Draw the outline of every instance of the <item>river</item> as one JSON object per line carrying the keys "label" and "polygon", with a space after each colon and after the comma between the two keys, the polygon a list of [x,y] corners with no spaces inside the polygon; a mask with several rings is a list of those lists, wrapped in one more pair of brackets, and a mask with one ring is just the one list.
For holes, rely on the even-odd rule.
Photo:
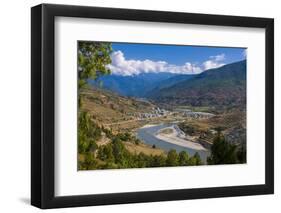
{"label": "river", "polygon": [[150,126],[142,128],[137,129],[137,138],[141,140],[145,143],[151,145],[155,145],[155,146],[164,150],[167,151],[174,149],[178,152],[185,150],[189,155],[189,156],[193,156],[196,152],[198,152],[203,162],[206,163],[206,160],[209,155],[210,152],[207,150],[198,150],[186,147],[171,143],[167,141],[157,138],[156,134],[162,129],[175,126],[175,124],[174,123],[171,123],[167,124],[162,124]]}

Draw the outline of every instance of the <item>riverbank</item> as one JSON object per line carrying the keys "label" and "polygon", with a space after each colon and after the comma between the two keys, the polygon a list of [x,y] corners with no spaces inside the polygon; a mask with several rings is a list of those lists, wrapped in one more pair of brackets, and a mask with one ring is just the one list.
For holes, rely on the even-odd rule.
{"label": "riverbank", "polygon": [[139,129],[143,129],[157,126],[160,124],[147,124],[143,126]]}
{"label": "riverbank", "polygon": [[[191,141],[191,138],[178,128],[177,124],[173,122],[174,123],[169,123],[149,124],[145,125],[141,128],[136,131],[136,137],[146,144],[153,146],[153,145],[157,148],[162,149],[168,152],[172,149],[176,150],[178,153],[182,151],[186,151],[190,157],[197,153],[200,155],[202,162],[206,163],[206,160],[210,153],[209,151],[200,144],[195,142]],[[172,129],[165,131],[165,128],[172,128]],[[164,130],[167,134],[162,134]],[[169,134],[173,132],[175,132],[171,135]]]}
{"label": "riverbank", "polygon": [[208,151],[200,144],[187,139],[189,138],[175,125],[172,125],[172,126],[164,128],[158,131],[155,135],[155,137],[163,141],[174,144],[180,146],[188,148],[199,151]]}

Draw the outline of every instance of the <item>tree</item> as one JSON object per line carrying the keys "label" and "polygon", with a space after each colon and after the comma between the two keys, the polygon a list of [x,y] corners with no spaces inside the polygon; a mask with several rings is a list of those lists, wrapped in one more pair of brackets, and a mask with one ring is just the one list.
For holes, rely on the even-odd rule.
{"label": "tree", "polygon": [[142,152],[140,152],[137,156],[136,160],[136,164],[138,168],[142,168],[149,167],[151,164],[151,160],[150,156],[146,155]]}
{"label": "tree", "polygon": [[178,166],[179,162],[179,157],[176,151],[177,150],[171,149],[168,153],[166,162],[167,166]]}
{"label": "tree", "polygon": [[135,138],[135,144],[138,145],[141,143],[141,142],[142,141],[137,138]]}
{"label": "tree", "polygon": [[185,152],[187,151],[181,151],[179,154],[179,165],[182,166],[187,166],[189,161],[189,157],[187,153]]}
{"label": "tree", "polygon": [[97,168],[97,163],[92,153],[89,152],[84,155],[84,159],[83,161],[79,161],[79,169],[84,170],[94,169]]}
{"label": "tree", "polygon": [[128,141],[132,139],[133,138],[131,134],[127,132],[125,133],[119,133],[115,136],[118,137],[120,140],[124,141]]}
{"label": "tree", "polygon": [[238,151],[237,152],[237,158],[240,164],[241,163],[246,163],[246,149],[245,145],[242,145]]}
{"label": "tree", "polygon": [[109,144],[99,147],[98,152],[98,158],[104,161],[111,162],[111,163],[114,162],[114,158],[113,151],[111,144]]}
{"label": "tree", "polygon": [[79,117],[78,126],[79,124],[78,133],[78,149],[80,154],[85,153],[90,151],[94,151],[97,147],[96,142],[101,136],[101,131],[99,127],[97,126],[92,122],[89,114],[85,112],[81,112],[79,113]]}
{"label": "tree", "polygon": [[202,165],[202,161],[198,152],[196,152],[190,159],[189,157],[188,164],[188,165],[193,166],[198,165]]}
{"label": "tree", "polygon": [[218,131],[217,135],[214,139],[213,144],[211,148],[211,155],[207,160],[208,164],[233,164],[237,162],[236,150],[236,146],[231,144],[227,142],[225,138],[222,134],[221,131]]}
{"label": "tree", "polygon": [[111,43],[103,42],[102,42],[101,42],[80,41],[79,43],[78,41],[78,71],[79,81],[78,85],[79,89],[80,89],[87,84],[87,79],[92,79],[96,80],[99,76],[110,73],[110,70],[107,65],[109,65],[111,62],[110,54],[112,51]]}
{"label": "tree", "polygon": [[202,165],[202,161],[198,152],[196,152],[193,157],[195,160],[195,164],[198,165]]}
{"label": "tree", "polygon": [[126,149],[124,145],[120,139],[120,138],[117,137],[112,140],[112,152],[115,159],[115,163],[120,165],[122,167],[126,167],[128,164],[130,160],[130,155]]}
{"label": "tree", "polygon": [[[79,94],[78,98],[79,106],[80,108],[82,105],[80,91],[87,83],[87,79],[97,79],[99,76],[110,73],[110,71],[107,66],[107,65],[111,63],[110,54],[112,50],[110,43],[102,42],[97,42],[80,41],[78,44],[78,73],[79,79],[78,84]],[[78,126],[79,124],[78,133],[78,150],[80,154],[89,152],[90,150],[94,150],[97,148],[96,141],[100,138],[101,134],[101,129],[91,121],[90,115],[86,112],[80,112],[79,117]]]}
{"label": "tree", "polygon": [[152,156],[152,161],[150,166],[153,167],[162,167],[166,165],[166,157],[162,154],[160,155],[156,155]]}

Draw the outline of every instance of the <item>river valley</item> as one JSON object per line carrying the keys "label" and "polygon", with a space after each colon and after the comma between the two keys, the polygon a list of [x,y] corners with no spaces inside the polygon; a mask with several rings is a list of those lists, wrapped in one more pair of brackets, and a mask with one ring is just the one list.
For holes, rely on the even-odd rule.
{"label": "river valley", "polygon": [[[158,148],[168,151],[174,148],[178,152],[183,151],[183,150],[187,152],[189,156],[193,156],[197,152],[198,152],[203,162],[206,163],[206,160],[210,153],[209,150],[205,149],[201,144],[194,142],[188,139],[189,136],[184,134],[175,123],[162,123],[155,125],[147,125],[143,127],[138,129],[136,135],[138,139],[145,143],[150,145],[154,145]],[[167,130],[171,131],[168,134],[163,132]]]}

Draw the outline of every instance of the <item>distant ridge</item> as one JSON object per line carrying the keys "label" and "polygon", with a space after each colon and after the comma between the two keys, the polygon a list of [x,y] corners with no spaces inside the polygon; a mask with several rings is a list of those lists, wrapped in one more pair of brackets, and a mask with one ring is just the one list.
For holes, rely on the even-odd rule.
{"label": "distant ridge", "polygon": [[218,105],[246,107],[246,60],[241,61],[222,66],[223,67],[208,70],[191,78],[180,82],[169,87],[161,88],[156,88],[148,94],[148,97],[153,100],[160,103],[166,103],[168,102],[177,105],[190,105],[195,106]]}
{"label": "distant ridge", "polygon": [[119,94],[124,96],[137,97],[145,97],[147,93],[160,84],[161,82],[173,77],[177,76],[179,74],[167,73],[169,72],[164,72],[162,73],[142,73],[138,75],[127,76],[115,75],[106,75],[99,78],[99,81],[102,82],[100,86],[99,82],[91,80],[89,82],[93,85],[97,87],[100,87],[113,91]]}

